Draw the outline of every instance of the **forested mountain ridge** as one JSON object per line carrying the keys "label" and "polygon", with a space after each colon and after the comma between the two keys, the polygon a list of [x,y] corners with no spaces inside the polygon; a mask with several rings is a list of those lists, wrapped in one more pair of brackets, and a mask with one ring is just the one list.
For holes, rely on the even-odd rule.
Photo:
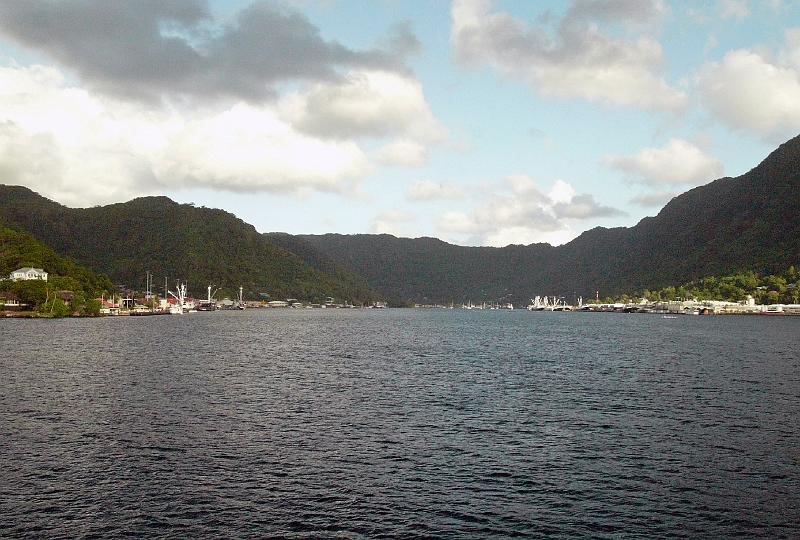
{"label": "forested mountain ridge", "polygon": [[196,292],[210,283],[232,292],[242,285],[250,296],[263,291],[277,298],[321,299],[326,296],[365,302],[377,295],[403,302],[446,302],[510,300],[518,304],[537,294],[594,297],[596,291],[605,296],[646,289],[654,290],[711,276],[751,271],[767,275],[800,263],[800,136],[780,146],[755,168],[740,177],[720,179],[677,196],[654,217],[647,217],[631,228],[591,229],[565,245],[554,247],[547,244],[512,245],[501,248],[456,246],[434,238],[407,239],[384,235],[288,235],[280,233],[261,234],[228,212],[175,203],[166,197],[144,197],[125,203],[86,209],[67,208],[21,187],[0,186],[0,221],[30,232],[56,251],[128,285],[143,284],[145,270],[174,279],[187,279]]}
{"label": "forested mountain ridge", "polygon": [[569,243],[556,247],[540,244],[496,248],[455,246],[432,238],[407,239],[384,235],[303,235],[304,239],[351,270],[365,277],[370,285],[385,294],[414,301],[475,301],[511,298],[519,302],[537,294],[593,297],[598,290],[602,296],[645,289],[655,289],[699,279],[705,276],[752,270],[761,273],[779,272],[800,261],[800,136],[780,146],[755,168],[740,177],[720,179],[677,196],[654,217],[645,218],[631,228],[597,228],[587,231]]}
{"label": "forested mountain ridge", "polygon": [[354,288],[366,290],[370,290],[370,287],[364,278],[348,270],[299,236],[281,232],[264,233],[265,238],[271,243],[297,256],[306,264],[317,271],[322,272]]}
{"label": "forested mountain ridge", "polygon": [[230,295],[235,294],[241,284],[247,297],[258,298],[258,293],[267,293],[272,298],[296,297],[306,300],[323,300],[327,296],[359,302],[372,300],[376,296],[359,277],[340,270],[335,276],[309,266],[298,256],[272,243],[252,226],[224,211],[176,203],[165,197],[142,197],[128,202],[92,208],[68,208],[43,197],[24,187],[0,185],[0,219],[12,226],[29,232],[59,253],[67,255],[94,270],[108,274],[117,282],[133,288],[143,288],[145,272],[149,270],[159,279],[167,275],[171,287],[176,279],[187,280],[191,291],[201,296],[209,283]]}

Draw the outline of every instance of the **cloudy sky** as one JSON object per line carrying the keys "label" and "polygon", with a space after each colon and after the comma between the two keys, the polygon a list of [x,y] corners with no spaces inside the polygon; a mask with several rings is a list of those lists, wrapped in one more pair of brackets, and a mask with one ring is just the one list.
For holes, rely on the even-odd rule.
{"label": "cloudy sky", "polygon": [[673,195],[723,176],[738,176],[753,167],[780,143],[800,133],[800,4],[794,0],[725,0],[701,2],[654,0],[576,0],[569,2],[490,0],[229,0],[0,0],[0,183],[22,185],[69,206],[92,206],[163,193],[178,201],[226,209],[265,232],[316,233],[389,233],[401,236],[434,236],[467,246],[541,242],[562,243],[595,226],[629,226],[659,210]]}

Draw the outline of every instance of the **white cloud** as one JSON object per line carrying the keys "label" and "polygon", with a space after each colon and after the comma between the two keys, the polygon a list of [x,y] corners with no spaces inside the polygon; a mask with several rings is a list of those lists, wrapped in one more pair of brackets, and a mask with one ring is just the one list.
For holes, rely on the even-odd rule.
{"label": "white cloud", "polygon": [[194,187],[199,186],[242,191],[292,192],[301,188],[325,191],[340,191],[346,188],[350,180],[362,176],[368,169],[366,158],[355,143],[347,141],[325,141],[299,134],[286,124],[269,108],[238,104],[219,113],[195,116],[172,134],[166,146],[154,159],[154,170],[160,179]]}
{"label": "white cloud", "polygon": [[722,18],[727,19],[733,18],[738,20],[742,20],[750,16],[750,11],[748,3],[746,0],[719,0],[717,11],[721,16]]}
{"label": "white cloud", "polygon": [[555,183],[547,193],[542,192],[531,178],[523,175],[510,176],[496,191],[482,198],[480,204],[468,212],[452,211],[443,214],[438,223],[439,230],[450,237],[457,236],[471,244],[502,246],[513,243],[528,244],[536,242],[563,243],[577,236],[571,225],[577,220],[624,215],[620,211],[597,203],[590,194],[577,194],[572,186],[560,180]]}
{"label": "white cloud", "polygon": [[476,234],[482,232],[480,225],[466,214],[458,211],[448,211],[443,214],[439,221],[438,225],[440,229],[448,233],[465,234]]}
{"label": "white cloud", "polygon": [[383,212],[379,214],[372,220],[371,231],[376,234],[391,234],[397,236],[409,236],[407,225],[415,221],[417,216],[412,213],[400,210]]}
{"label": "white cloud", "polygon": [[614,208],[601,205],[597,203],[591,194],[581,194],[573,196],[568,202],[556,202],[553,206],[553,211],[558,218],[585,219],[603,217],[610,217],[623,215],[622,212]]}
{"label": "white cloud", "polygon": [[428,150],[426,146],[414,141],[401,139],[392,142],[382,147],[376,152],[375,157],[379,164],[404,167],[421,167],[427,161],[428,155]]}
{"label": "white cloud", "polygon": [[561,180],[557,180],[548,192],[548,196],[554,203],[568,203],[575,197],[576,193],[575,189],[569,184]]}
{"label": "white cloud", "polygon": [[628,40],[601,33],[599,22],[624,22],[628,30],[659,21],[666,11],[662,3],[656,0],[644,1],[617,0],[602,4],[584,1],[576,2],[561,21],[554,38],[547,30],[529,26],[505,12],[491,12],[492,2],[485,0],[455,0],[452,7],[451,43],[459,60],[466,64],[489,64],[508,76],[525,81],[543,96],[562,98],[579,98],[612,105],[675,111],[686,107],[687,99],[685,93],[670,86],[661,76],[663,56],[661,44],[641,32]]}
{"label": "white cloud", "polygon": [[279,105],[282,119],[292,125],[296,130],[312,137],[333,140],[346,140],[364,138],[375,138],[389,141],[375,152],[374,158],[382,165],[406,167],[420,167],[426,163],[429,155],[429,146],[443,142],[447,137],[447,131],[431,112],[419,82],[407,75],[386,71],[365,71],[350,72],[342,81],[317,83],[310,90],[294,93],[284,98]]}
{"label": "white cloud", "polygon": [[178,109],[150,109],[140,104],[129,104],[92,94],[68,83],[58,70],[40,66],[24,67],[0,67],[0,168],[4,173],[3,182],[23,184],[67,204],[83,206],[117,201],[138,195],[187,186],[201,186],[229,190],[288,192],[300,190],[343,191],[370,170],[368,159],[353,141],[318,139],[298,132],[281,118],[274,108],[241,103],[182,111]]}
{"label": "white cloud", "polygon": [[763,53],[745,49],[739,49],[727,53],[721,61],[708,64],[701,70],[697,78],[697,86],[705,105],[713,115],[732,128],[755,134],[770,142],[777,143],[797,134],[800,129],[800,34],[797,28],[786,32],[785,46],[776,59],[769,58]]}
{"label": "white cloud", "polygon": [[626,173],[632,181],[655,186],[668,184],[695,185],[703,184],[722,176],[723,172],[722,164],[714,158],[708,155],[700,148],[691,142],[681,139],[672,139],[662,148],[645,148],[635,155],[625,156],[608,156],[603,159],[604,164],[612,168]]}
{"label": "white cloud", "polygon": [[334,138],[403,136],[416,141],[436,142],[442,140],[447,133],[430,111],[419,82],[412,78],[396,73],[384,71],[359,71],[349,73],[342,83],[317,83],[309,92],[299,93],[285,100],[282,109],[284,118],[301,131],[315,136]]}
{"label": "white cloud", "polygon": [[562,228],[554,231],[534,231],[527,227],[521,226],[513,226],[499,229],[486,234],[484,244],[498,247],[507,246],[512,244],[529,245],[533,243],[547,243],[553,245],[561,245],[566,243],[578,236],[580,232],[574,230],[570,225],[566,225]]}
{"label": "white cloud", "polygon": [[658,192],[643,194],[633,197],[630,202],[637,205],[645,207],[659,207],[664,205],[679,194],[671,191],[658,191]]}
{"label": "white cloud", "polygon": [[464,193],[462,189],[457,186],[450,184],[427,181],[418,181],[411,185],[408,191],[408,198],[415,201],[427,201],[449,199],[460,199],[464,197]]}

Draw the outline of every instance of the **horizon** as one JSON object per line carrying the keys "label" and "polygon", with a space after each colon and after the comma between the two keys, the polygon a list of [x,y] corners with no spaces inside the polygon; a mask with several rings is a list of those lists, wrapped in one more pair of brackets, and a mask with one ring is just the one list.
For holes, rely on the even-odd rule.
{"label": "horizon", "polygon": [[671,2],[588,1],[530,3],[509,1],[459,0],[450,3],[388,2],[365,5],[354,1],[209,2],[190,0],[169,5],[124,3],[110,7],[102,1],[51,3],[33,0],[0,6],[0,156],[1,183],[21,185],[63,205],[74,208],[119,203],[143,196],[165,196],[176,202],[226,210],[263,233],[314,234],[389,234],[402,238],[434,238],[459,246],[562,245],[593,228],[631,227],[659,211],[674,196],[717,179],[743,175],[800,130],[800,14],[793,2],[726,0],[700,5]]}

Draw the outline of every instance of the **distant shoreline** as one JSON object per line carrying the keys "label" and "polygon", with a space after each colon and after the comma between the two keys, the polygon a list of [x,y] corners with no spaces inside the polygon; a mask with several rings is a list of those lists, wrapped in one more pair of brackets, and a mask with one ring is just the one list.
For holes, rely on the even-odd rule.
{"label": "distant shoreline", "polygon": [[[709,313],[688,313],[634,312],[587,310],[575,310],[573,311],[555,311],[559,313],[585,313],[608,314],[641,315],[651,315],[671,318],[682,317],[715,317],[720,316],[729,317],[734,316],[774,318],[793,317],[800,317],[800,313],[792,312],[731,312]],[[38,319],[45,320],[68,319],[100,319],[126,317],[140,318],[140,313],[133,314],[127,312],[114,315],[104,314],[92,316],[82,315],[75,316],[57,317],[49,314],[32,311],[0,311],[0,319]],[[452,311],[447,308],[419,307],[398,307],[389,309],[406,309],[427,311],[438,310]],[[171,315],[168,313],[149,313],[146,315]],[[190,316],[197,317],[197,314],[184,314],[183,317]],[[472,311],[458,308],[454,311]],[[530,311],[532,310],[520,309],[515,311]],[[492,311],[492,310],[478,310],[473,311]],[[208,315],[198,315],[203,318]],[[512,311],[510,310],[495,310],[499,311]]]}

